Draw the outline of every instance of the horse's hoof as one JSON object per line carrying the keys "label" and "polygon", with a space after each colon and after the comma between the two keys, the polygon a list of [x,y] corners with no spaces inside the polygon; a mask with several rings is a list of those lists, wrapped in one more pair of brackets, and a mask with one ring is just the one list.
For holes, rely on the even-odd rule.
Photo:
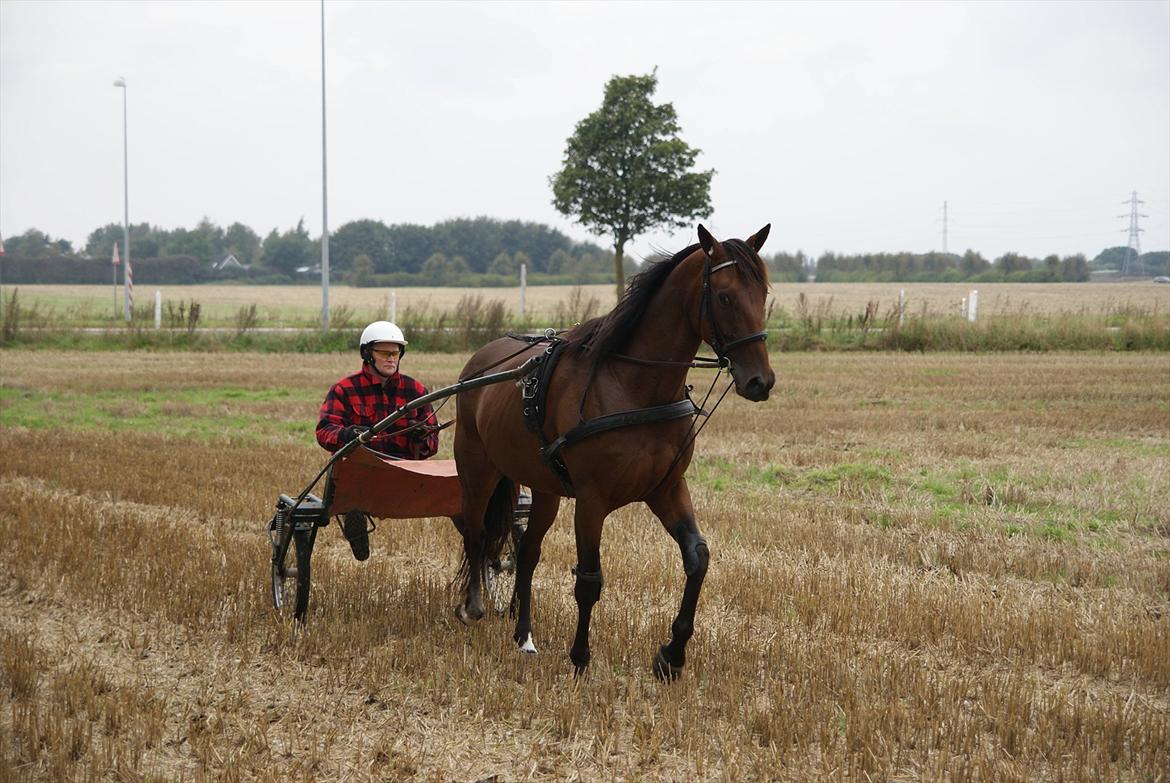
{"label": "horse's hoof", "polygon": [[667,661],[663,653],[661,647],[654,657],[651,670],[654,676],[661,681],[666,682],[670,682],[679,678],[683,672],[683,667],[674,665]]}
{"label": "horse's hoof", "polygon": [[531,633],[529,633],[523,643],[518,646],[520,652],[525,655],[529,655],[533,656],[537,655],[537,648],[535,647]]}
{"label": "horse's hoof", "polygon": [[464,604],[460,603],[455,608],[455,614],[462,624],[469,626],[473,625],[478,620],[482,618],[482,611],[477,617],[473,612],[469,612]]}

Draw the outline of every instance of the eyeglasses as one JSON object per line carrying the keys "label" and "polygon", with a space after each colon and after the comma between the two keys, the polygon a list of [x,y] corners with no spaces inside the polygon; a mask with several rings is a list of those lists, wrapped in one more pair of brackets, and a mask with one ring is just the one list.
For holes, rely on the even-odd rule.
{"label": "eyeglasses", "polygon": [[391,359],[398,359],[402,353],[398,350],[385,350],[371,349],[373,355],[382,360]]}

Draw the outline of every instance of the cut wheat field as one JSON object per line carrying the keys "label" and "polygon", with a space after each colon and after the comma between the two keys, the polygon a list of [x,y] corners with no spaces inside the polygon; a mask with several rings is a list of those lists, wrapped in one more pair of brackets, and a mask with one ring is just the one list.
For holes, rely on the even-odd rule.
{"label": "cut wheat field", "polygon": [[[893,309],[904,291],[906,312],[913,315],[959,315],[961,301],[974,289],[979,290],[979,312],[984,316],[1079,314],[1103,315],[1120,311],[1170,312],[1170,286],[1138,281],[1130,282],[1059,284],[989,283],[772,283],[771,296],[774,308],[792,313],[802,309],[834,316],[863,314],[869,306],[882,313]],[[160,291],[164,305],[197,302],[201,307],[203,325],[230,325],[240,309],[255,305],[260,327],[310,327],[320,322],[321,290],[315,286],[139,285],[136,289],[136,303],[152,303],[155,290]],[[388,317],[392,310],[406,325],[435,313],[456,311],[466,297],[480,297],[485,302],[500,301],[514,316],[520,312],[520,288],[412,287],[389,289],[334,285],[329,294],[335,317],[358,327],[372,319]],[[112,287],[96,285],[21,285],[15,287],[25,304],[51,316],[56,325],[99,325],[115,322]],[[593,313],[608,311],[616,301],[613,285],[561,286],[528,286],[525,295],[525,312],[533,326],[565,325],[555,321],[575,298],[588,302],[595,299]]]}
{"label": "cut wheat field", "polygon": [[[465,629],[452,613],[460,540],[448,519],[384,521],[372,535],[370,561],[355,563],[334,524],[317,539],[309,620],[303,630],[278,620],[269,602],[266,526],[278,493],[299,490],[325,461],[311,438],[317,407],[328,384],[357,367],[351,355],[0,351],[0,780],[522,781],[631,780],[1161,781],[1170,773],[1170,356],[1163,354],[773,354],[778,379],[770,401],[754,405],[730,395],[701,435],[688,479],[712,557],[683,679],[665,686],[649,674],[651,655],[666,638],[684,580],[677,547],[644,507],[630,506],[608,520],[601,550],[607,583],[593,614],[591,670],[576,680],[566,654],[575,621],[571,501],[547,537],[534,588],[535,659],[516,653],[509,619],[493,616]],[[455,381],[465,356],[411,353],[404,369],[435,387]],[[440,457],[452,455],[448,430]]]}

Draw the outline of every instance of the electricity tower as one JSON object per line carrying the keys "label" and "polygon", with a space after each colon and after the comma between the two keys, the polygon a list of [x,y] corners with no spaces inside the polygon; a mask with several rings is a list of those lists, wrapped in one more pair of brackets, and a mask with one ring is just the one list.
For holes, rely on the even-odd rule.
{"label": "electricity tower", "polygon": [[1129,218],[1127,246],[1121,269],[1121,276],[1139,275],[1143,273],[1143,266],[1140,260],[1140,233],[1145,230],[1139,227],[1139,218],[1150,216],[1138,212],[1138,205],[1145,203],[1138,199],[1136,191],[1132,191],[1130,199],[1120,203],[1130,206],[1130,211],[1128,215],[1119,215],[1118,218]]}

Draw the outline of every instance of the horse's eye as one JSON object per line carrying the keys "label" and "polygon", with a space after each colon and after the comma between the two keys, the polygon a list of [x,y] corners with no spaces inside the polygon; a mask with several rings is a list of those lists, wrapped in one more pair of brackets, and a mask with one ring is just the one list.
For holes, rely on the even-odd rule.
{"label": "horse's eye", "polygon": [[718,296],[719,302],[723,305],[727,306],[731,304],[731,298],[725,293],[719,293]]}

